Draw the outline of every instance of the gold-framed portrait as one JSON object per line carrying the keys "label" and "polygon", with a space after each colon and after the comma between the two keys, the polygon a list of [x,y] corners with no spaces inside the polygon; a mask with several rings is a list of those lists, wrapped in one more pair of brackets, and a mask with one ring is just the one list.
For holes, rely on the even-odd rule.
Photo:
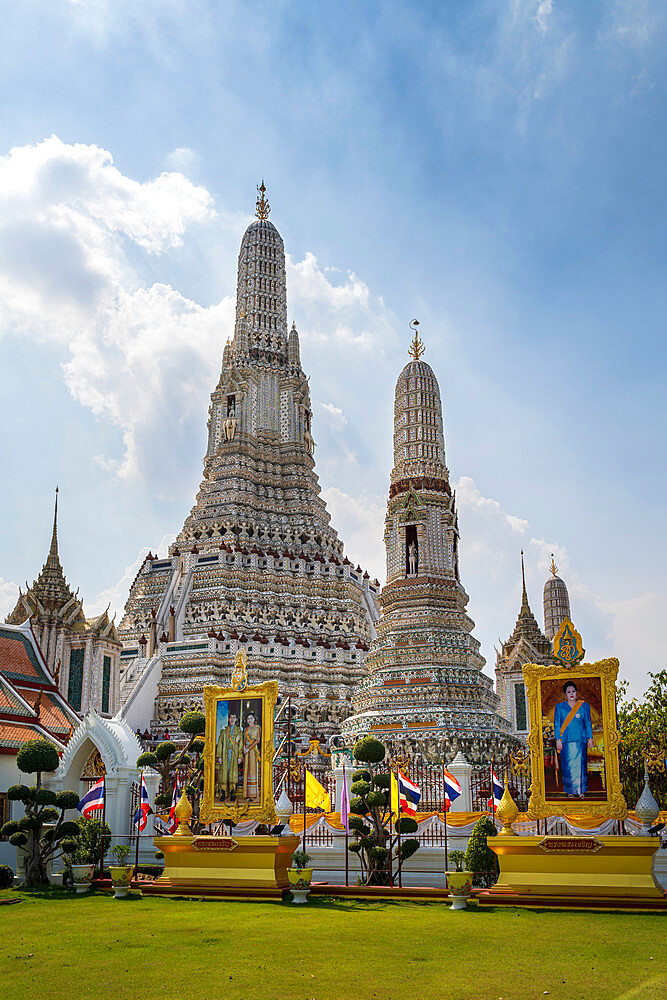
{"label": "gold-framed portrait", "polygon": [[203,691],[206,722],[204,755],[204,789],[200,809],[201,821],[207,823],[222,820],[236,822],[252,820],[268,824],[276,823],[273,793],[274,715],[278,692],[278,681],[269,681],[259,685],[247,686],[242,690],[205,684]]}
{"label": "gold-framed portrait", "polygon": [[628,814],[621,787],[618,756],[619,737],[616,720],[616,679],[620,662],[614,657],[591,663],[579,663],[569,668],[560,664],[548,665],[529,663],[524,665],[523,673],[529,707],[530,730],[528,740],[531,757],[532,779],[528,811],[530,818],[540,818],[568,813],[583,816],[594,815],[622,819]]}

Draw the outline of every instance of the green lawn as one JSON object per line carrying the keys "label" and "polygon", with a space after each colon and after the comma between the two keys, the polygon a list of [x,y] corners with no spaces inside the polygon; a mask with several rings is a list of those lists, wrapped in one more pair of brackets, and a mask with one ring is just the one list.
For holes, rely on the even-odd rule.
{"label": "green lawn", "polygon": [[[438,903],[373,903],[319,899],[301,908],[288,903],[253,903],[129,897],[126,901],[98,894],[76,897],[58,892],[50,894],[21,893],[22,903],[0,907],[0,993],[9,1000],[57,1000],[104,997],[113,1000],[256,1000],[432,1000],[531,1000],[548,995],[549,1000],[663,1000],[667,995],[667,913],[617,913],[489,908],[455,912]],[[2,891],[0,899],[20,894]]]}

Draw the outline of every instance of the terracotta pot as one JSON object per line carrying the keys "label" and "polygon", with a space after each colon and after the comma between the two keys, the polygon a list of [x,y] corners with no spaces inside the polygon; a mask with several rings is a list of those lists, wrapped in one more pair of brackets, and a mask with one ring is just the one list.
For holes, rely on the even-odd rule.
{"label": "terracotta pot", "polygon": [[133,871],[133,866],[115,866],[111,865],[109,869],[115,898],[122,898],[126,896],[131,882]]}
{"label": "terracotta pot", "polygon": [[287,871],[290,888],[293,898],[294,904],[301,904],[306,903],[311,884],[313,868],[291,868]]}

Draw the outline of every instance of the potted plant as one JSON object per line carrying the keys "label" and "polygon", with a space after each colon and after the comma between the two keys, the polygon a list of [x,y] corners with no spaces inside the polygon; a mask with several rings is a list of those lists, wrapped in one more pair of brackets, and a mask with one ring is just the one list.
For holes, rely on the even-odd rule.
{"label": "potted plant", "polygon": [[85,893],[90,887],[92,882],[95,865],[95,859],[90,852],[88,846],[76,843],[68,858],[70,868],[72,873],[73,883],[77,894]]}
{"label": "potted plant", "polygon": [[119,843],[112,847],[111,854],[116,861],[116,865],[110,865],[110,871],[113,889],[114,889],[114,898],[122,898],[126,896],[130,885],[133,871],[133,866],[127,866],[127,859],[131,852],[131,849],[129,845]]}
{"label": "potted plant", "polygon": [[307,867],[312,858],[303,850],[297,850],[293,852],[292,861],[292,866],[288,871],[288,876],[290,888],[293,898],[293,903],[300,904],[306,903],[311,884],[313,869]]}
{"label": "potted plant", "polygon": [[447,882],[452,903],[451,909],[456,910],[466,908],[466,902],[472,891],[472,873],[464,869],[466,856],[464,851],[455,850],[448,853],[448,859],[454,866],[454,871],[446,871]]}

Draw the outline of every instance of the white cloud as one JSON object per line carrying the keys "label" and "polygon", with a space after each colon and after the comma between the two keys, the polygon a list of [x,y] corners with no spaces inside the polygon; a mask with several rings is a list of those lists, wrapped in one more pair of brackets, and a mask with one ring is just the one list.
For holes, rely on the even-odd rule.
{"label": "white cloud", "polygon": [[13,611],[17,601],[19,590],[18,585],[11,581],[6,581],[0,577],[0,621],[4,621],[7,616]]}
{"label": "white cloud", "polygon": [[547,31],[548,21],[553,9],[553,0],[539,0],[535,14],[535,19],[541,32],[544,33]]}
{"label": "white cloud", "polygon": [[381,498],[364,496],[354,497],[335,487],[329,487],[322,494],[331,515],[333,525],[345,543],[345,552],[352,562],[359,565],[369,573],[372,578],[377,577],[382,583],[385,578],[385,555],[383,541],[383,524],[385,512],[385,503]]}
{"label": "white cloud", "polygon": [[324,403],[320,402],[319,406],[329,414],[333,426],[338,429],[342,429],[347,423],[347,419],[343,413],[342,409],[330,403]]}
{"label": "white cloud", "polygon": [[197,163],[199,159],[198,155],[195,151],[188,147],[177,147],[166,157],[166,163],[170,170],[179,171],[187,174]]}

